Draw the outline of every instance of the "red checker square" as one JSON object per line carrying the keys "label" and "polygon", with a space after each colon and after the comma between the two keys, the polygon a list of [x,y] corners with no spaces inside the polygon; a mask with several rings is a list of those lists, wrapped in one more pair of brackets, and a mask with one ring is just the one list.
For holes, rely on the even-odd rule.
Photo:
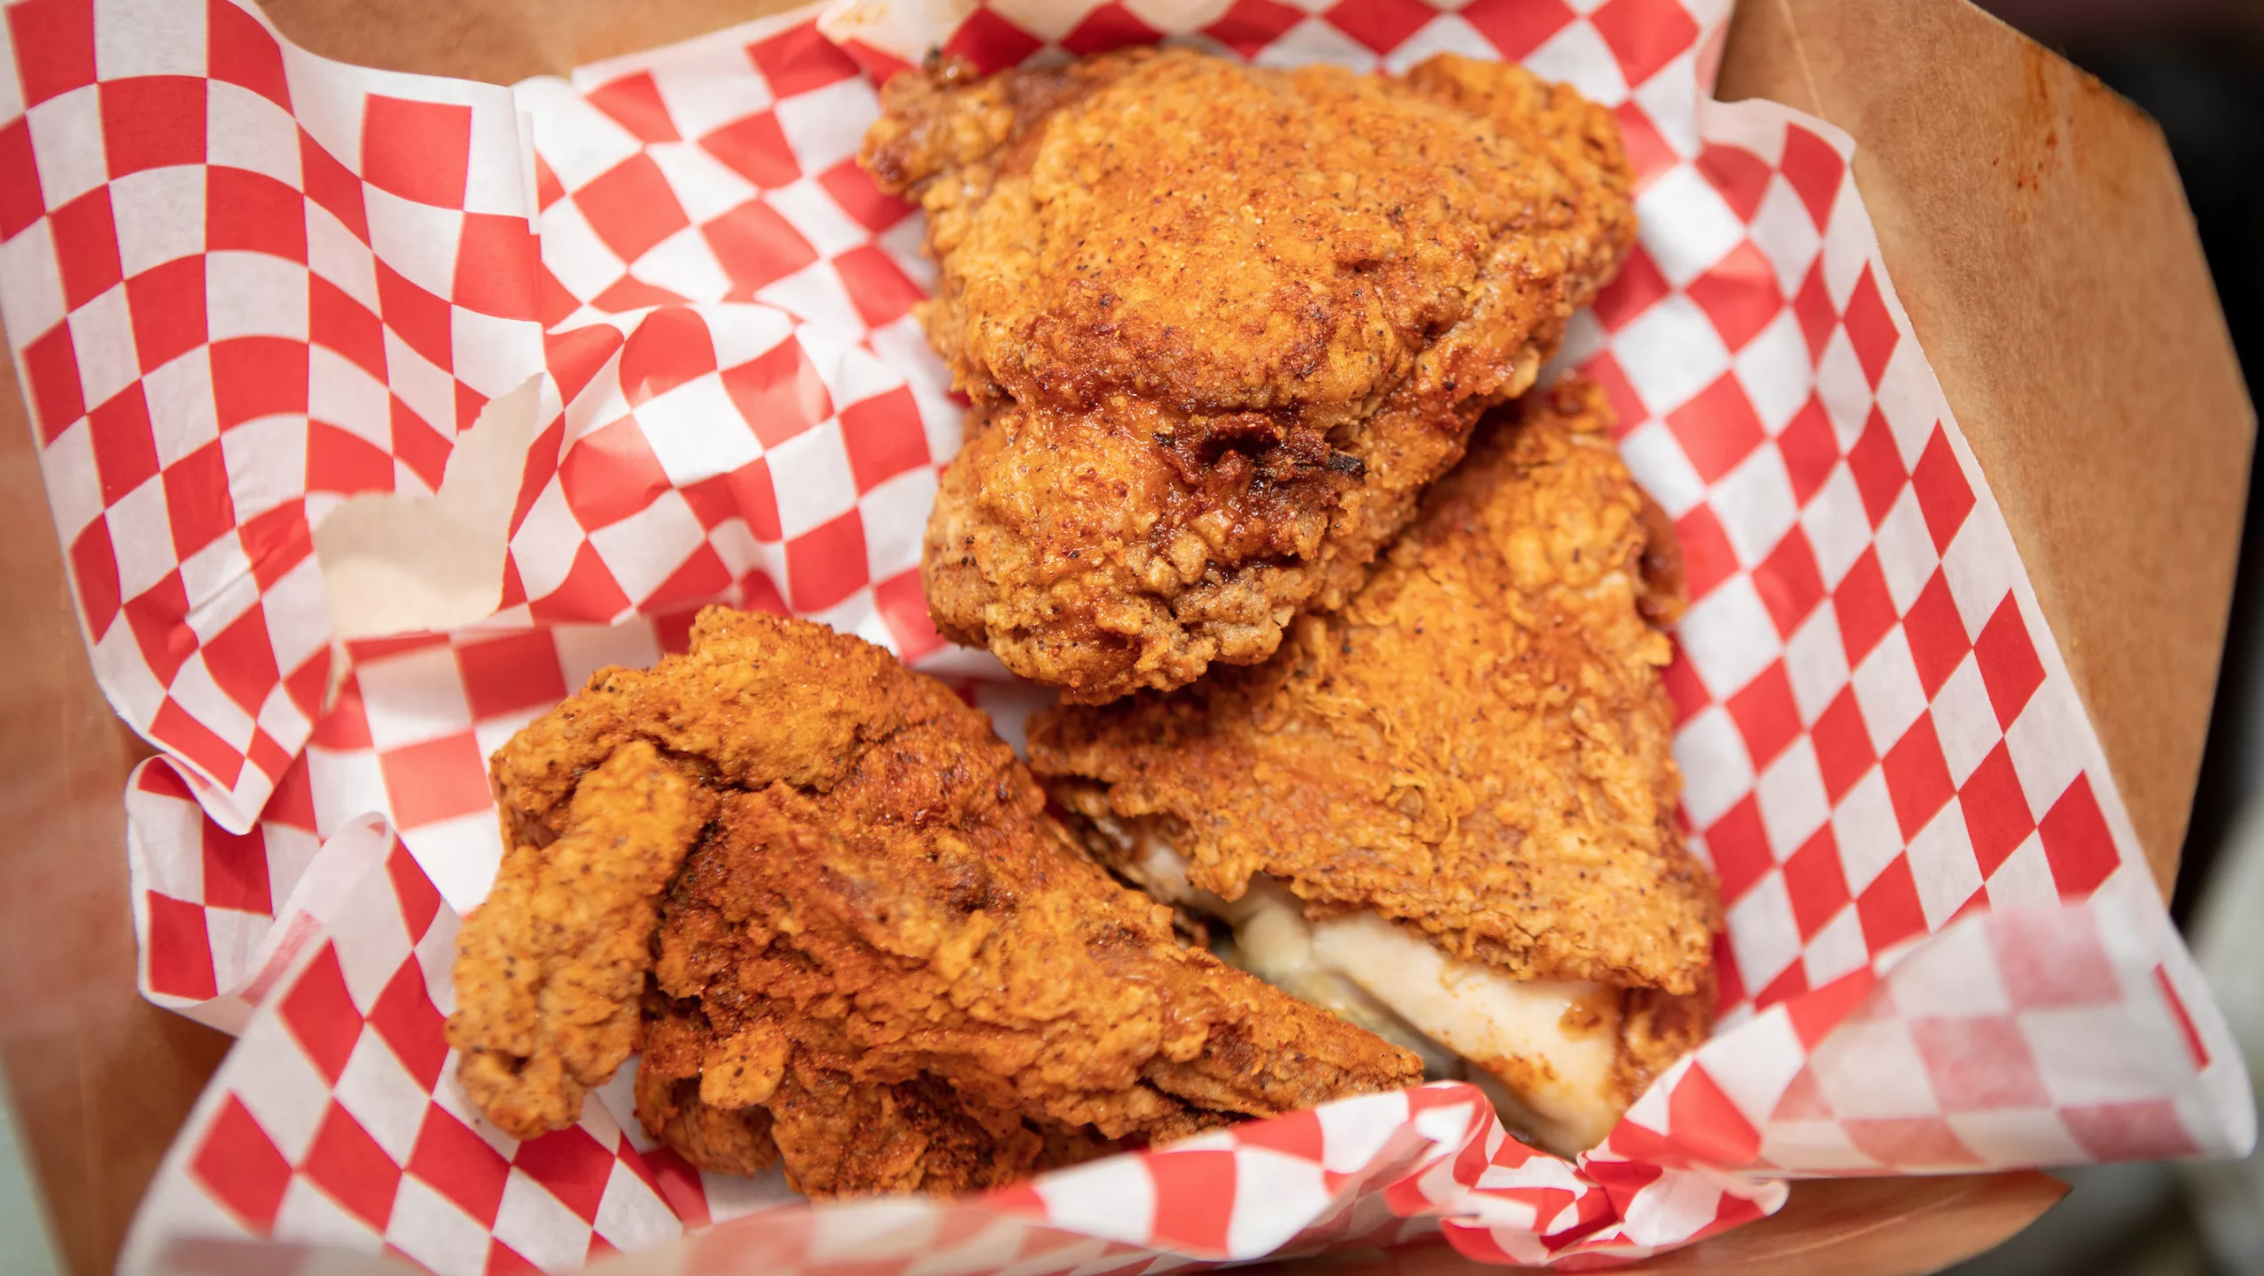
{"label": "red checker square", "polygon": [[67,308],[76,309],[123,281],[118,238],[108,186],[99,186],[49,214],[50,229]]}
{"label": "red checker square", "polygon": [[1719,481],[1767,440],[1766,433],[1735,373],[1726,373],[1666,417],[1667,424],[1700,477],[1709,484]]}
{"label": "red checker square", "polygon": [[211,374],[220,427],[224,429],[253,419],[276,414],[299,415],[308,411],[309,345],[288,338],[256,336],[224,340],[210,345]]}
{"label": "red checker square", "polygon": [[1673,658],[1662,674],[1662,680],[1675,707],[1677,724],[1688,721],[1713,702],[1711,695],[1678,644],[1675,644]]}
{"label": "red checker square", "polygon": [[[1858,968],[1815,989],[1788,1007],[1788,1017],[1802,1046],[1812,1051],[1831,1030],[1860,1014],[1876,1018],[1877,1011],[1867,1006],[1879,980],[1868,966]],[[1828,1116],[1829,1108],[1820,1091],[1815,1100]]]}
{"label": "red checker square", "polygon": [[1759,156],[1741,147],[1707,143],[1695,162],[1699,172],[1742,221],[1750,222],[1763,202],[1772,173],[1770,166]]}
{"label": "red checker square", "polygon": [[657,608],[681,604],[694,604],[720,599],[733,582],[730,570],[710,543],[703,542],[696,546],[677,568],[638,603],[640,611],[647,613]]}
{"label": "red checker square", "polygon": [[539,1183],[586,1222],[593,1222],[615,1162],[613,1154],[579,1126],[558,1130],[521,1144],[513,1157],[512,1165]]}
{"label": "red checker square", "polygon": [[403,1171],[352,1115],[333,1101],[300,1167],[306,1177],[347,1210],[375,1230],[385,1229]]}
{"label": "red checker square", "polygon": [[[1246,58],[1254,58],[1262,49],[1306,17],[1304,11],[1270,0],[1237,0],[1226,12],[1202,33]],[[1465,18],[1478,6],[1473,5],[1471,10],[1465,10]]]}
{"label": "red checker square", "polygon": [[1733,905],[1754,885],[1762,879],[1775,864],[1755,795],[1750,793],[1704,832],[1705,842],[1720,885],[1722,901]]}
{"label": "red checker square", "polygon": [[1934,432],[1911,474],[1912,488],[1937,552],[1945,551],[1976,503],[1976,498],[1959,465],[1941,426],[1937,422]]}
{"label": "red checker square", "polygon": [[534,160],[538,211],[547,209],[566,196],[563,185],[546,161],[538,154]]}
{"label": "red checker square", "polygon": [[881,328],[910,312],[926,295],[884,251],[870,244],[858,246],[836,256],[832,263],[854,305],[868,327]]}
{"label": "red checker square", "polygon": [[2038,823],[2043,848],[2061,899],[2072,901],[2086,898],[2114,872],[2122,860],[2086,775],[2079,775]]}
{"label": "red checker square", "polygon": [[2024,709],[2046,676],[2031,637],[2014,597],[2009,592],[1975,639],[1974,648],[1978,668],[2000,726],[2008,729]]}
{"label": "red checker square", "polygon": [[42,444],[49,443],[85,414],[84,393],[69,325],[60,322],[24,347],[20,355],[28,386],[28,397],[36,411]]}
{"label": "red checker square", "polygon": [[186,589],[176,570],[141,594],[126,602],[123,609],[145,663],[161,683],[169,684],[196,643],[195,635],[183,622],[187,613]]}
{"label": "red checker square", "polygon": [[1969,777],[1959,794],[1961,810],[1979,869],[1985,880],[1994,873],[2037,826],[2005,744],[2001,740]]}
{"label": "red checker square", "polygon": [[565,401],[570,403],[588,386],[625,342],[619,331],[609,324],[594,324],[561,333],[545,333],[545,362]]}
{"label": "red checker square", "polygon": [[[227,696],[248,714],[256,718],[270,693],[282,681],[262,605],[253,605],[203,646],[206,669]],[[255,911],[267,911],[263,904]]]}
{"label": "red checker square", "polygon": [[1795,960],[1754,997],[1754,1006],[1759,1009],[1766,1009],[1779,1003],[1804,995],[1808,990],[1805,967]]}
{"label": "red checker square", "polygon": [[987,8],[977,8],[954,32],[942,48],[946,54],[970,59],[986,74],[1020,63],[1043,46],[1041,41]]}
{"label": "red checker square", "polygon": [[1727,1167],[1748,1163],[1760,1150],[1761,1134],[1702,1065],[1694,1064],[1668,1093],[1668,1121],[1675,1143],[1693,1152],[1709,1164]]}
{"label": "red checker square", "polygon": [[860,74],[855,62],[819,32],[813,22],[805,22],[747,47],[748,55],[767,81],[774,97],[784,98],[814,90]]}
{"label": "red checker square", "polygon": [[1708,317],[1730,351],[1740,350],[1773,321],[1782,309],[1784,300],[1772,265],[1748,239],[1687,287],[1687,295]]}
{"label": "red checker square", "polygon": [[791,613],[775,580],[767,570],[757,569],[739,580],[742,597],[739,605],[744,610],[784,616]]}
{"label": "red checker square", "polygon": [[1877,527],[1901,493],[1907,479],[1891,429],[1882,413],[1874,405],[1863,431],[1847,455],[1849,467],[1871,525]]}
{"label": "red checker square", "polygon": [[681,141],[680,135],[650,73],[641,71],[614,79],[582,94],[585,99],[645,144]]}
{"label": "red checker square", "polygon": [[1735,551],[1712,508],[1702,504],[1693,508],[1674,523],[1682,554],[1687,595],[1693,602],[1703,599],[1717,586],[1738,571]]}
{"label": "red checker square", "polygon": [[536,245],[529,223],[521,217],[469,212],[464,217],[451,287],[452,303],[480,313],[506,319],[532,321],[537,318]]}
{"label": "red checker square", "polygon": [[692,224],[656,162],[642,150],[598,176],[570,196],[601,240],[623,261],[631,263],[665,239]]}
{"label": "red checker square", "polygon": [[534,619],[541,621],[575,620],[610,622],[629,608],[630,601],[593,546],[585,542],[578,548],[566,578],[550,593],[541,598],[530,600],[530,610]]}
{"label": "red checker square", "polygon": [[1777,444],[1788,473],[1796,501],[1804,506],[1824,484],[1840,457],[1837,441],[1827,413],[1818,398],[1814,394],[1779,434]]}
{"label": "red checker square", "polygon": [[1091,55],[1133,45],[1150,45],[1161,39],[1161,33],[1143,22],[1122,5],[1111,0],[1088,13],[1060,42],[1065,49],[1079,55]]}
{"label": "red checker square", "polygon": [[112,180],[139,171],[161,167],[204,164],[206,157],[206,79],[186,76],[149,76],[104,82],[100,88],[100,108],[108,173]]}
{"label": "red checker square", "polygon": [[301,129],[300,137],[302,183],[308,198],[328,211],[366,244],[369,237],[362,180],[352,171]]}
{"label": "red checker square", "polygon": [[645,317],[629,335],[621,350],[617,377],[622,392],[633,407],[717,370],[717,360],[707,323],[697,312],[679,308],[664,308]]}
{"label": "red checker square", "polygon": [[1694,19],[1678,0],[1612,0],[1591,15],[1590,21],[1612,51],[1630,88],[1640,85],[1697,42],[1700,31]]}
{"label": "red checker square", "polygon": [[738,506],[731,488],[729,475],[715,475],[678,488],[678,492],[704,530],[712,531],[721,524],[738,515]]}
{"label": "red checker square", "polygon": [[1752,763],[1756,770],[1764,768],[1774,761],[1801,732],[1800,715],[1783,661],[1779,659],[1727,700],[1726,707],[1744,740]]}
{"label": "red checker square", "polygon": [[484,761],[477,742],[469,732],[381,752],[379,761],[398,824],[407,829],[489,809],[491,802]]}
{"label": "red checker square", "polygon": [[845,601],[868,582],[867,552],[862,523],[854,509],[786,543],[789,594],[795,609],[802,612],[823,610]]}
{"label": "red checker square", "polygon": [[246,750],[246,761],[253,767],[272,778],[283,774],[293,761],[293,755],[263,729],[255,727],[251,740]]}
{"label": "red checker square", "polygon": [[1713,947],[1713,960],[1717,983],[1715,1010],[1717,1018],[1746,1002],[1747,995],[1738,972],[1734,952],[1726,932],[1715,933]]}
{"label": "red checker square", "polygon": [[[411,942],[421,941],[437,915],[441,900],[438,892],[404,846],[396,839],[384,863]],[[421,974],[415,973],[412,962],[411,974],[402,977],[421,979]]]}
{"label": "red checker square", "polygon": [[821,174],[818,179],[820,185],[840,208],[868,230],[876,233],[896,224],[915,211],[911,202],[883,192],[854,160],[845,160]]}
{"label": "red checker square", "polygon": [[746,299],[758,290],[819,260],[815,248],[774,209],[759,201],[749,201],[702,225],[701,232],[732,284],[731,298]]}
{"label": "red checker square", "polygon": [[492,1227],[509,1177],[509,1164],[485,1140],[450,1114],[436,1106],[428,1109],[406,1168],[410,1174],[425,1182],[483,1226]]}
{"label": "red checker square", "polygon": [[1964,658],[1971,646],[1942,569],[1937,569],[1926,587],[1921,591],[1902,621],[1921,685],[1929,698],[1936,695]]}
{"label": "red checker square", "polygon": [[1789,637],[1821,603],[1826,592],[1812,547],[1805,532],[1797,523],[1753,572],[1753,582],[1780,635]]}
{"label": "red checker square", "polygon": [[918,572],[915,568],[873,586],[876,607],[891,633],[899,659],[914,661],[941,648],[945,643],[932,622]]}
{"label": "red checker square", "polygon": [[1579,370],[1603,389],[1613,417],[1611,428],[1613,438],[1616,442],[1647,419],[1649,412],[1616,359],[1608,350],[1598,354]]}
{"label": "red checker square", "polygon": [[390,491],[394,485],[395,474],[391,455],[357,435],[319,421],[309,423],[307,450],[306,480],[307,491],[349,494],[367,491]]}
{"label": "red checker square", "polygon": [[2015,1011],[2111,1005],[2121,1002],[2125,994],[2093,921],[2084,911],[2054,913],[2029,910],[1994,914],[1987,937],[2009,997]]}
{"label": "red checker square", "polygon": [[651,617],[656,638],[664,654],[681,654],[689,649],[690,631],[698,613],[696,609],[674,611]]}
{"label": "red checker square", "polygon": [[1783,872],[1794,915],[1803,941],[1810,939],[1844,909],[1851,899],[1831,826],[1826,824],[1785,861]]}
{"label": "red checker square", "polygon": [[2151,1099],[2058,1109],[2058,1114],[2072,1136],[2095,1160],[2104,1162],[2165,1160],[2194,1156],[2200,1152],[2170,1099]]}
{"label": "red checker square", "polygon": [[107,633],[120,608],[122,590],[114,546],[110,538],[106,519],[97,517],[71,542],[68,554],[71,575],[86,623],[87,631],[95,642],[100,642]]}
{"label": "red checker square", "polygon": [[1857,282],[1843,316],[1843,322],[1858,359],[1872,387],[1877,388],[1886,365],[1899,341],[1899,334],[1886,307],[1881,290],[1871,267],[1867,264]]}
{"label": "red checker square", "polygon": [[1325,21],[1379,54],[1385,54],[1396,48],[1437,15],[1439,10],[1421,0],[1364,0],[1360,3],[1341,3],[1326,12]]}
{"label": "red checker square", "polygon": [[206,217],[206,249],[261,252],[302,263],[307,261],[307,224],[303,193],[264,174],[216,165],[207,170]]}
{"label": "red checker square", "polygon": [[213,1197],[238,1216],[256,1235],[269,1233],[293,1175],[292,1167],[237,1096],[229,1093],[191,1161],[191,1172]]}
{"label": "red checker square", "polygon": [[1908,1025],[1935,1095],[1946,1113],[2049,1107],[2051,1102],[2019,1026],[2009,1015],[1966,1018],[1919,1018]]}
{"label": "red checker square", "polygon": [[6,18],[26,105],[37,104],[67,91],[96,82],[96,68],[92,5],[86,0],[28,0],[6,8]]}
{"label": "red checker square", "polygon": [[149,890],[144,894],[149,926],[144,947],[149,987],[156,993],[204,1001],[218,995],[203,907]]}
{"label": "red checker square", "polygon": [[111,505],[158,473],[160,465],[142,384],[138,380],[89,413],[90,439],[104,504]]}
{"label": "red checker square", "polygon": [[1907,857],[1899,854],[1857,898],[1858,917],[1869,952],[1877,953],[1894,944],[1925,931],[1924,916]]}
{"label": "red checker square", "polygon": [[[288,572],[312,554],[312,537],[305,515],[303,500],[294,497],[244,521],[237,530],[240,545],[250,560],[254,579],[262,590],[269,589]],[[303,669],[291,671],[291,678],[306,676]],[[326,649],[319,659],[326,662],[328,658]]]}
{"label": "red checker square", "polygon": [[468,177],[472,109],[467,105],[405,100],[372,93],[366,99],[361,135],[361,174],[368,183],[397,197],[432,206],[462,208]]}
{"label": "red checker square", "polygon": [[491,1236],[487,1257],[482,1271],[484,1276],[542,1276],[543,1269],[497,1238]]}
{"label": "red checker square", "polygon": [[1520,61],[1575,20],[1578,15],[1562,0],[1474,0],[1460,14],[1509,61]]}
{"label": "red checker square", "polygon": [[310,743],[338,751],[370,748],[372,743],[357,676],[349,670],[338,689],[335,702],[328,711],[316,717],[310,737]]}
{"label": "red checker square", "polygon": [[1945,1119],[1934,1117],[1905,1117],[1901,1118],[1844,1118],[1840,1124],[1857,1150],[1887,1166],[1912,1168],[1980,1165],[1980,1159],[1958,1138]]}
{"label": "red checker square", "polygon": [[453,370],[452,322],[449,302],[417,285],[379,259],[376,264],[380,309],[385,325],[390,328],[412,349],[442,371]]}
{"label": "red checker square", "polygon": [[1234,1208],[1237,1182],[1236,1158],[1232,1152],[1207,1150],[1150,1153],[1155,1191],[1153,1235],[1159,1248],[1194,1247],[1196,1251],[1225,1249]]}
{"label": "red checker square", "polygon": [[901,387],[841,408],[839,416],[845,449],[860,495],[902,472],[929,465],[931,460],[917,405],[909,389]]}
{"label": "red checker square", "polygon": [[44,203],[27,119],[20,116],[0,130],[0,240],[10,239],[35,223],[44,212]]}
{"label": "red checker square", "polygon": [[1898,618],[1874,549],[1867,547],[1833,593],[1832,601],[1848,662],[1851,667],[1858,665],[1894,627]]}
{"label": "red checker square", "polygon": [[722,371],[723,385],[742,416],[767,451],[825,420],[834,412],[825,382],[798,342],[789,338],[756,358]]}
{"label": "red checker square", "polygon": [[1900,830],[1906,840],[1915,836],[1952,798],[1956,792],[1930,714],[1922,714],[1887,751],[1880,762]]}
{"label": "red checker square", "polygon": [[309,320],[311,341],[344,357],[381,383],[387,378],[387,365],[382,321],[357,300],[321,276],[309,272]]}
{"label": "red checker square", "polygon": [[274,824],[311,833],[316,831],[315,809],[309,770],[302,757],[278,778],[277,785],[260,817],[262,824]]}
{"label": "red checker square", "polygon": [[[149,734],[155,742],[200,769],[223,789],[233,788],[245,760],[241,751],[167,696],[153,720]],[[176,646],[184,649],[194,642],[194,634],[184,626],[172,632]]]}
{"label": "red checker square", "polygon": [[216,439],[166,468],[162,475],[173,547],[180,558],[189,557],[235,527],[235,515],[222,446]]}
{"label": "red checker square", "polygon": [[1793,310],[1813,362],[1820,361],[1825,346],[1839,320],[1839,315],[1831,300],[1823,273],[1823,262],[1820,253],[1793,299]]}
{"label": "red checker square", "polygon": [[759,188],[772,189],[790,184],[801,176],[799,164],[774,112],[766,110],[736,120],[699,138],[699,145],[716,159]]}
{"label": "red checker square", "polygon": [[327,942],[287,990],[279,1006],[279,1015],[307,1057],[333,1086],[342,1074],[363,1028],[363,1017],[350,995],[335,948]]}
{"label": "red checker square", "polygon": [[1811,1068],[1804,1064],[1779,1099],[1771,1114],[1771,1121],[1794,1121],[1812,1119],[1830,1119],[1833,1115],[1829,1102]]}
{"label": "red checker square", "polygon": [[595,531],[643,510],[672,485],[633,417],[624,417],[577,440],[560,461],[558,479],[569,507],[583,528]]}
{"label": "red checker square", "polygon": [[[648,307],[684,303],[687,299],[667,289],[646,283],[633,277],[624,275],[608,286],[588,303],[597,309],[609,313],[617,313]],[[571,313],[573,306],[567,306],[562,313]]]}
{"label": "red checker square", "polygon": [[292,109],[281,49],[277,40],[247,11],[226,3],[207,6],[207,68],[212,79],[246,88],[265,97],[287,111]]}
{"label": "red checker square", "polygon": [[1608,331],[1616,333],[1670,293],[1671,287],[1649,254],[1639,245],[1631,249],[1618,275],[1598,293],[1592,305],[1595,315]]}
{"label": "red checker square", "polygon": [[554,641],[548,631],[530,631],[471,643],[457,648],[455,653],[468,702],[475,721],[499,717],[527,709],[555,704],[568,694]]}
{"label": "red checker square", "polygon": [[1797,125],[1788,125],[1780,168],[1787,181],[1808,211],[1817,229],[1821,231],[1826,228],[1846,164],[1837,150],[1815,134]]}

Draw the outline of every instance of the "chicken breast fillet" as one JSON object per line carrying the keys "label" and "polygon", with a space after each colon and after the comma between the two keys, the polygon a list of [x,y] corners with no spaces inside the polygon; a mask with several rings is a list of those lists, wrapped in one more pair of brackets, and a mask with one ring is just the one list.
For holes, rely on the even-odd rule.
{"label": "chicken breast fillet", "polygon": [[507,845],[495,892],[463,925],[456,974],[459,1008],[448,1024],[466,1093],[499,1127],[524,1138],[574,1122],[586,1088],[603,1083],[643,1039],[636,1107],[648,1130],[704,1169],[749,1173],[782,1158],[790,1182],[814,1196],[883,1191],[951,1192],[1006,1183],[1043,1168],[1421,1079],[1414,1057],[1174,941],[1170,911],[1113,881],[1047,813],[1043,792],[978,711],[876,647],[811,623],[710,609],[693,626],[690,650],[647,671],[611,668],[499,750],[491,764]]}
{"label": "chicken breast fillet", "polygon": [[1412,516],[1422,489],[1454,465],[1480,412],[1525,390],[1559,342],[1567,318],[1615,273],[1635,234],[1630,175],[1610,112],[1512,65],[1438,55],[1402,76],[1359,76],[1332,66],[1258,70],[1186,50],[1135,50],[979,79],[954,66],[892,79],[861,159],[883,188],[918,199],[940,278],[923,323],[973,406],[962,451],[946,470],[923,550],[923,584],[938,628],[1081,704],[1190,683],[1212,663],[1251,664],[1269,657],[1296,614],[1342,606],[1376,553]]}
{"label": "chicken breast fillet", "polygon": [[1032,724],[1030,758],[1060,803],[1088,821],[1089,845],[1160,897],[1233,920],[1249,966],[1351,1017],[1401,1028],[1475,1062],[1526,1109],[1526,1126],[1562,1151],[1591,1145],[1655,1073],[1705,1034],[1720,906],[1711,873],[1687,851],[1674,817],[1680,780],[1670,752],[1674,720],[1660,676],[1672,653],[1664,628],[1681,610],[1679,564],[1666,520],[1636,487],[1612,445],[1605,399],[1596,387],[1569,381],[1488,419],[1464,464],[1434,488],[1418,520],[1339,614],[1298,619],[1281,653],[1260,668],[1221,670],[1184,692],[1049,710]]}

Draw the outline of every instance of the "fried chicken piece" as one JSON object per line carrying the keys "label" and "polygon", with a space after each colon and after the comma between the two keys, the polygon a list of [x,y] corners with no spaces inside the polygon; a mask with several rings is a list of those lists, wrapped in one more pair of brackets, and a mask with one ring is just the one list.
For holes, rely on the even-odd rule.
{"label": "fried chicken piece", "polygon": [[715,812],[715,797],[664,761],[649,742],[633,741],[616,750],[579,781],[554,837],[523,841],[505,824],[506,851],[486,902],[472,912],[459,933],[455,978],[458,1006],[447,1022],[448,1041],[460,1054],[459,1076],[467,1095],[499,1128],[525,1139],[575,1122],[587,1090],[608,1080],[637,1044],[639,1002],[651,961],[648,938],[658,919],[657,901],[697,833]]}
{"label": "fried chicken piece", "polygon": [[1613,447],[1601,390],[1571,379],[1488,419],[1464,464],[1434,488],[1419,518],[1340,613],[1300,618],[1277,657],[1259,668],[1219,670],[1186,692],[1047,711],[1031,725],[1031,761],[1063,806],[1088,820],[1088,845],[1166,901],[1201,905],[1235,923],[1250,966],[1347,1015],[1410,1028],[1492,1073],[1525,1109],[1526,1125],[1561,1149],[1591,1145],[1648,1080],[1706,1033],[1719,902],[1710,872],[1687,850],[1674,820],[1680,780],[1670,753],[1674,719],[1660,676],[1672,653],[1664,629],[1681,611],[1679,562],[1665,518],[1639,491]]}
{"label": "fried chicken piece", "polygon": [[1376,553],[1413,515],[1421,490],[1455,463],[1480,412],[1527,389],[1570,317],[1616,271],[1635,234],[1630,177],[1612,114],[1513,65],[1438,55],[1403,76],[1357,76],[1337,66],[1255,69],[1190,51],[1137,49],[977,80],[956,64],[892,79],[860,158],[884,189],[912,195],[929,215],[927,249],[941,267],[936,297],[921,313],[930,338],[973,403],[964,449],[945,471],[923,551],[923,585],[938,628],[1081,704],[1190,683],[1212,663],[1251,664],[1269,657],[1297,613],[1341,607]]}
{"label": "fried chicken piece", "polygon": [[[693,626],[690,650],[647,671],[612,668],[503,747],[491,767],[514,863],[552,890],[588,902],[539,952],[638,951],[644,1056],[635,1090],[640,1120],[702,1168],[747,1173],[782,1159],[790,1182],[813,1195],[987,1187],[1107,1151],[1419,1080],[1414,1058],[1174,941],[1169,911],[1111,880],[1046,811],[1044,793],[979,712],[877,647],[806,622],[710,609]],[[525,898],[500,892],[466,922],[498,960],[458,962],[459,997],[467,1006],[496,995],[483,985],[523,956]],[[554,859],[587,841],[636,861],[637,910],[577,886],[587,871]],[[554,1128],[574,1118],[556,1104],[540,1111]],[[648,818],[651,807],[692,812],[673,822]],[[537,1009],[530,1031],[558,1033]]]}

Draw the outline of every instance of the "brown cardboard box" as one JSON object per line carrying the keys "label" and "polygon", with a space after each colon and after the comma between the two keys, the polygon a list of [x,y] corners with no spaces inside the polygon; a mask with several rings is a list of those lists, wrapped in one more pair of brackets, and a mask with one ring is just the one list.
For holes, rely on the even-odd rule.
{"label": "brown cardboard box", "polygon": [[[2157,129],[2125,101],[1961,0],[1743,0],[1724,55],[1723,97],[1768,96],[1829,119],[1857,138],[1856,175],[1902,299],[2008,520],[2160,883],[2172,880],[2206,728],[2239,537],[2254,420],[2170,159]],[[66,1265],[80,1274],[108,1270],[142,1188],[228,1041],[139,1000],[125,882],[121,781],[146,748],[111,716],[92,679],[72,610],[19,393],[0,370],[0,598],[0,648],[11,675],[0,694],[0,873],[35,884],[0,903],[0,1058]],[[793,0],[458,0],[267,0],[285,34],[316,52],[372,65],[504,82],[684,37],[788,6]],[[1986,1248],[2025,1225],[2065,1191],[2047,1175],[2025,1174],[1800,1184],[1779,1216],[1641,1266],[1644,1271],[1905,1273],[1930,1270]],[[1426,1276],[1472,1266],[1439,1247],[1307,1264],[1347,1276]]]}

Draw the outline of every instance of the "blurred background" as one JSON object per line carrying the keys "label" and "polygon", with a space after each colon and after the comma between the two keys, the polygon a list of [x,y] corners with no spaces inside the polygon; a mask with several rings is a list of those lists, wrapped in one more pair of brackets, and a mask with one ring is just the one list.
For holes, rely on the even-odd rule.
{"label": "blurred background", "polygon": [[[2264,0],[1978,0],[1981,6],[2089,71],[2159,120],[2175,157],[2251,392],[2264,385]],[[2252,476],[2251,503],[2217,702],[2173,906],[2258,1074],[2264,1077],[2264,543]],[[1952,1270],[1960,1276],[2264,1276],[2264,1158],[2241,1163],[2197,1166],[2123,1165],[2066,1173],[2074,1188],[2066,1200],[2010,1243]],[[57,1271],[56,1250],[29,1183],[5,1098],[0,1096],[0,1276]]]}
{"label": "blurred background", "polygon": [[[2264,381],[2264,0],[1976,0],[1981,6],[2101,79],[2159,121],[2175,158],[2253,398]],[[2264,526],[2252,471],[2250,506],[2217,699],[2172,911],[2205,967],[2256,1073],[2264,1073]],[[1958,1276],[2264,1276],[2264,1157],[2207,1166],[2119,1165],[2062,1174],[2074,1184],[2067,1199],[2010,1243],[1952,1270]]]}

